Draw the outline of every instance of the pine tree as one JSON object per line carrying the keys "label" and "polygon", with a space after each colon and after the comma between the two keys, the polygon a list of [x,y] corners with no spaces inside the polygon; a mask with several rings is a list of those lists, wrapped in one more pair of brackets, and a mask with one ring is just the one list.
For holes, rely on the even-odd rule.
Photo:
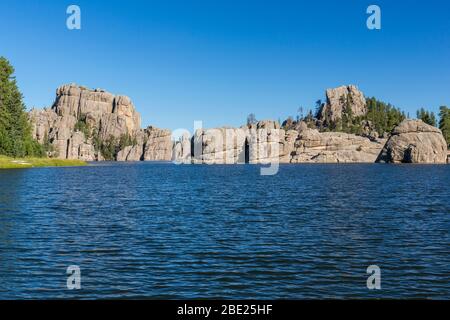
{"label": "pine tree", "polygon": [[436,128],[437,124],[437,120],[434,112],[431,112],[430,115],[430,121],[431,125],[435,126]]}
{"label": "pine tree", "polygon": [[434,126],[437,126],[437,122],[435,114],[426,110],[423,108],[421,108],[421,109],[417,111],[417,118],[421,120],[427,124]]}
{"label": "pine tree", "polygon": [[256,117],[254,113],[252,113],[248,115],[247,120],[247,125],[252,125],[257,123]]}
{"label": "pine tree", "polygon": [[395,107],[390,104],[385,103],[380,101],[373,97],[367,99],[367,106],[368,112],[364,119],[371,121],[376,130],[379,134],[383,134],[385,132],[389,132],[398,124],[406,118],[405,114]]}
{"label": "pine tree", "polygon": [[446,139],[448,147],[450,148],[450,108],[441,105],[439,115],[440,119],[439,123],[439,127],[443,134],[445,139]]}
{"label": "pine tree", "polygon": [[15,157],[21,157],[29,155],[42,155],[42,149],[37,142],[31,138],[31,129],[23,100],[22,95],[18,89],[14,73],[14,69],[6,58],[0,56],[0,154]]}

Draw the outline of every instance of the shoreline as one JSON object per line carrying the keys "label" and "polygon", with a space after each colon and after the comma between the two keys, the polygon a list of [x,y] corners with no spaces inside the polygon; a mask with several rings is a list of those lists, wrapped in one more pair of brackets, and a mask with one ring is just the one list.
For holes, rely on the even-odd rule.
{"label": "shoreline", "polygon": [[[247,166],[264,167],[269,164],[253,163],[234,163],[230,164],[220,163],[190,163],[176,164],[171,161],[92,161],[86,162],[78,160],[50,159],[43,159],[35,158],[31,160],[27,158],[21,158],[17,159],[0,156],[0,170],[9,170],[41,168],[84,167],[105,167],[117,165],[122,165],[126,166],[131,165],[159,164],[162,165],[180,165],[184,167],[188,165],[192,165],[202,167],[215,167],[217,166],[230,167],[236,166],[243,167]],[[431,166],[445,166],[449,164],[445,163],[387,163],[365,162],[312,162],[299,162],[295,163],[279,162],[279,166],[339,166],[376,165],[399,166],[418,166],[422,167]],[[6,158],[10,162],[5,162]]]}
{"label": "shoreline", "polygon": [[14,158],[0,155],[0,170],[9,169],[23,169],[34,168],[57,167],[76,167],[87,166],[87,163],[85,161],[77,160],[58,159],[42,158]]}

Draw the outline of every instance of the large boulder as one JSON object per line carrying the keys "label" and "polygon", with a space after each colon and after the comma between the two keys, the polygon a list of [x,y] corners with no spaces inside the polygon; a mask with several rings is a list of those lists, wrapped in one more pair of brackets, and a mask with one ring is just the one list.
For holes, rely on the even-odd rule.
{"label": "large boulder", "polygon": [[446,163],[447,159],[447,145],[441,131],[437,128],[427,124],[420,120],[413,120],[407,119],[394,128],[388,141],[379,156],[376,162],[393,163]]}

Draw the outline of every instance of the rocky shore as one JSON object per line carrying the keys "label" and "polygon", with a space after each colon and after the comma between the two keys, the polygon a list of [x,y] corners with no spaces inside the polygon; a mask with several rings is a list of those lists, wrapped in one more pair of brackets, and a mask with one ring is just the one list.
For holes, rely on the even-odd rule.
{"label": "rocky shore", "polygon": [[[404,120],[390,133],[380,135],[373,131],[369,122],[365,123],[364,132],[358,135],[340,132],[321,132],[315,125],[302,121],[281,127],[278,122],[269,120],[261,121],[236,128],[227,127],[197,130],[192,136],[184,135],[177,141],[172,141],[170,131],[151,126],[141,130],[141,119],[129,97],[117,96],[100,89],[92,90],[74,84],[63,86],[57,89],[55,101],[50,109],[34,110],[29,113],[33,131],[33,137],[48,148],[49,156],[60,159],[77,159],[87,161],[113,160],[118,161],[151,161],[155,160],[168,161],[173,160],[183,163],[227,164],[242,163],[268,163],[276,161],[284,163],[446,163],[448,159],[446,142],[440,130],[419,120]],[[326,91],[327,101],[322,105],[317,122],[322,126],[342,119],[347,111],[355,117],[364,116],[367,112],[366,99],[356,86],[344,86]]]}

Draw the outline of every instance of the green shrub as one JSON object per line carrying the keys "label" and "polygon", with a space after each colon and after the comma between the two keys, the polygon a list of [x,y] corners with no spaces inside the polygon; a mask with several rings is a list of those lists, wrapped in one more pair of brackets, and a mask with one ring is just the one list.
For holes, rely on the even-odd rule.
{"label": "green shrub", "polygon": [[86,115],[81,115],[78,120],[74,127],[75,131],[78,131],[83,133],[86,139],[89,139],[91,136],[91,131],[88,124],[86,122]]}

